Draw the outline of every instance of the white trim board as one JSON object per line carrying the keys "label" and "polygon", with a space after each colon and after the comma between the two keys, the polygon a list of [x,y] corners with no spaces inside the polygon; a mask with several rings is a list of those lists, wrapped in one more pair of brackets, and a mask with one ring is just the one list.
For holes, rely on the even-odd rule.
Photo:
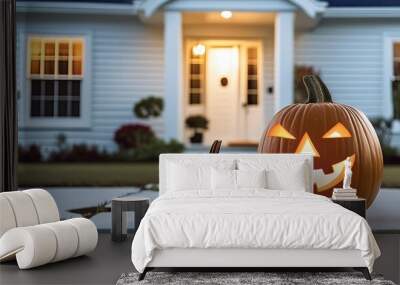
{"label": "white trim board", "polygon": [[325,12],[321,15],[325,18],[383,18],[396,18],[400,17],[400,7],[349,7],[343,8],[334,7],[330,8],[327,8]]}
{"label": "white trim board", "polygon": [[75,14],[91,14],[114,15],[136,15],[137,13],[136,5],[132,4],[123,4],[101,3],[89,3],[69,2],[66,0],[65,2],[43,1],[17,1],[16,4],[17,13],[52,13]]}

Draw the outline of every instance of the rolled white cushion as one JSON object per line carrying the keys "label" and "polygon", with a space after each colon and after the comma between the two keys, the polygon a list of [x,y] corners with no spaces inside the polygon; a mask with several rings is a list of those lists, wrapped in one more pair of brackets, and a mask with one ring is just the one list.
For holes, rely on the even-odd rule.
{"label": "rolled white cushion", "polygon": [[60,220],[59,215],[58,209],[56,203],[50,193],[45,190],[41,189],[30,189],[22,191],[22,192],[28,195],[32,200],[34,204],[39,220],[39,224],[55,222]]}
{"label": "rolled white cushion", "polygon": [[9,201],[10,205],[13,210],[13,214],[14,214],[17,227],[22,227],[35,225],[39,223],[37,213],[34,205],[32,200],[29,195],[26,194],[21,191],[15,191],[11,192],[4,192],[0,194]]}
{"label": "rolled white cushion", "polygon": [[95,225],[91,220],[83,218],[76,218],[70,219],[64,222],[69,223],[77,230],[78,236],[78,247],[75,253],[74,257],[82,255],[92,251],[96,248],[98,240],[98,234],[97,229]]}
{"label": "rolled white cushion", "polygon": [[0,240],[0,260],[6,259],[7,260],[16,255],[17,262],[20,269],[27,269],[45,264],[51,262],[56,253],[57,247],[57,243],[56,238],[52,230],[42,225],[35,225],[37,226],[21,227],[15,228],[10,230],[3,235]]}
{"label": "rolled white cushion", "polygon": [[11,229],[17,227],[16,222],[12,207],[10,203],[6,197],[0,194],[0,237],[6,232]]}
{"label": "rolled white cushion", "polygon": [[55,255],[51,262],[55,262],[69,258],[75,256],[78,249],[78,244],[79,240],[77,231],[75,229],[71,228],[71,224],[65,221],[57,222],[45,224],[42,226],[49,228],[54,234],[56,236],[57,248]]}
{"label": "rolled white cushion", "polygon": [[36,267],[47,263],[54,262],[85,254],[93,250],[97,246],[98,236],[96,227],[90,220],[82,218],[76,218],[74,219],[26,227],[20,227],[9,230],[0,238],[0,261],[8,260],[15,255],[20,269],[26,269]]}

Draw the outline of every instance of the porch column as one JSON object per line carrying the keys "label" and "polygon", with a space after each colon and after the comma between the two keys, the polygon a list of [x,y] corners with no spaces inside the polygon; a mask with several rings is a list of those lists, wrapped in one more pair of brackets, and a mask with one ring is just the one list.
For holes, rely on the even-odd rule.
{"label": "porch column", "polygon": [[165,123],[164,136],[165,139],[175,139],[182,140],[182,126],[183,122],[182,113],[183,90],[182,86],[183,82],[182,65],[183,56],[182,47],[182,17],[180,12],[174,11],[165,11],[164,14],[164,93],[164,102],[165,106],[164,111],[164,125]]}
{"label": "porch column", "polygon": [[275,65],[274,70],[275,102],[275,112],[276,112],[286,105],[293,103],[294,93],[294,16],[294,12],[280,12],[276,14],[275,27],[275,38],[274,59]]}

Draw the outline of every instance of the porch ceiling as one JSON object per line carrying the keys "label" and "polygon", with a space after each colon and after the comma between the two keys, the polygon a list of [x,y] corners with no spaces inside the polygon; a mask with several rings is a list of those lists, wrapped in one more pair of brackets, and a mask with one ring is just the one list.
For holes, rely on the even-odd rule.
{"label": "porch ceiling", "polygon": [[183,22],[186,24],[228,24],[251,25],[273,25],[275,18],[275,13],[246,12],[233,12],[231,19],[225,19],[221,17],[220,12],[208,12],[204,13],[196,12],[184,12],[183,15]]}

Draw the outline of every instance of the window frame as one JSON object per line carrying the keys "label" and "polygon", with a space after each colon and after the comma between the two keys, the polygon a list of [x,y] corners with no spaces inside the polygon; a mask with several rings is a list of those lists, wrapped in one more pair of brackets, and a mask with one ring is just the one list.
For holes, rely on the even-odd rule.
{"label": "window frame", "polygon": [[[203,55],[197,57],[192,54],[192,50],[194,46],[199,43],[194,42],[191,44],[189,44],[187,75],[187,87],[188,85],[187,91],[185,95],[187,98],[187,104],[194,107],[199,106],[205,106],[206,88],[206,66],[207,52]],[[199,65],[199,74],[192,73],[192,65],[195,64]],[[199,94],[199,102],[192,102],[192,94]],[[199,87],[195,88],[191,86],[193,80],[199,80]]]}
{"label": "window frame", "polygon": [[[84,34],[64,33],[63,34],[49,33],[25,33],[24,41],[21,45],[22,50],[21,53],[25,57],[23,69],[21,73],[24,74],[19,88],[22,95],[22,110],[20,126],[23,128],[42,129],[60,128],[65,129],[77,129],[82,128],[86,129],[91,127],[91,48],[92,36],[89,31]],[[47,79],[56,80],[62,79],[73,80],[81,80],[80,101],[80,117],[37,117],[31,116],[31,79],[45,80]],[[30,47],[31,41],[36,38],[39,38],[45,41],[50,40],[72,40],[79,39],[82,43],[81,68],[81,75],[72,75],[70,71],[68,75],[45,75],[42,71],[45,66],[41,64],[41,75],[31,75],[31,52]],[[55,46],[55,60],[58,58],[57,49]],[[72,71],[72,66],[70,63],[68,69]],[[43,55],[40,60],[43,61],[45,55]],[[72,57],[68,59],[72,63]],[[58,63],[54,65],[57,68]]]}
{"label": "window frame", "polygon": [[[382,112],[382,116],[389,119],[393,118],[394,114],[392,96],[392,83],[394,76],[394,70],[393,66],[394,62],[394,51],[393,47],[395,43],[400,43],[400,33],[385,33],[384,37],[383,54],[384,63],[383,66],[383,93]],[[392,130],[397,133],[400,132],[400,128],[399,130]],[[400,121],[399,119],[395,119],[395,121]]]}
{"label": "window frame", "polygon": [[[260,80],[261,82],[260,75],[261,71],[260,62],[260,48],[258,44],[257,45],[253,44],[253,45],[249,44],[243,48],[245,48],[246,59],[245,76],[246,93],[245,94],[245,104],[249,107],[257,107],[260,103]],[[249,66],[251,65],[255,66],[256,75],[250,75],[249,72]],[[251,49],[255,49],[255,59],[250,59],[249,54],[249,50]],[[256,88],[249,88],[249,81],[251,80],[255,80],[256,84]],[[249,103],[249,95],[255,95],[256,101],[255,103]],[[251,64],[250,61],[254,61]],[[254,94],[249,94],[252,93]]]}

